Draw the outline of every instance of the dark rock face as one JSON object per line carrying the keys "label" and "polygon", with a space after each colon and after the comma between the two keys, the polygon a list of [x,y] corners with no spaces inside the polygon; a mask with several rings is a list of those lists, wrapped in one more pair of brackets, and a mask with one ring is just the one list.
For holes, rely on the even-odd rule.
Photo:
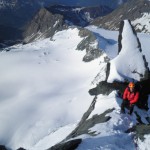
{"label": "dark rock face", "polygon": [[144,135],[146,135],[150,134],[150,125],[147,125],[141,124],[136,126],[135,125],[134,130],[136,134],[136,137],[139,138],[141,138],[139,139],[143,141],[144,139]]}
{"label": "dark rock face", "polygon": [[108,110],[104,112],[104,113],[100,115],[95,115],[91,117],[93,118],[88,119],[83,122],[80,122],[76,129],[66,138],[73,138],[83,134],[90,134],[91,136],[95,136],[95,133],[94,132],[90,132],[89,129],[95,125],[97,124],[106,122],[110,120],[111,118],[110,116],[106,116],[107,114],[112,112],[114,109],[110,109],[112,110]]}
{"label": "dark rock face", "polygon": [[96,17],[103,16],[113,11],[112,10],[112,9],[104,5],[105,6],[91,7],[84,8],[80,7],[66,6],[60,5],[53,5],[48,8],[49,11],[55,14],[59,14],[63,15],[65,21],[66,20],[68,23],[73,24],[79,26],[84,26],[88,25],[90,21],[96,18]]}
{"label": "dark rock face", "polygon": [[[86,29],[80,28],[79,27],[80,32],[79,30],[79,36],[83,38],[83,40],[78,44],[77,49],[78,50],[85,50],[86,48],[86,54],[83,59],[83,61],[88,62],[94,60],[94,59],[99,57],[103,54],[102,50],[99,49],[98,44],[96,38],[96,36],[90,31]],[[94,44],[95,42],[96,46],[92,46],[92,44]]]}
{"label": "dark rock face", "polygon": [[74,139],[76,140],[71,140],[67,142],[61,143],[54,146],[47,150],[75,150],[82,141],[82,139]]}
{"label": "dark rock face", "polygon": [[23,148],[18,148],[20,149],[16,149],[19,150],[27,150]]}
{"label": "dark rock face", "polygon": [[0,150],[7,150],[5,146],[1,145],[0,146]]}
{"label": "dark rock face", "polygon": [[[127,19],[130,19],[132,21],[136,20],[137,18],[141,18],[144,12],[145,13],[150,13],[150,1],[144,0],[130,0],[126,3],[125,3],[121,6],[115,10],[111,13],[106,16],[102,17],[99,17],[94,20],[91,24],[104,28],[112,30],[117,30],[119,29],[120,21]],[[140,29],[136,27],[139,24],[135,25],[135,29],[140,32],[142,31],[147,32],[144,26],[142,27],[144,28]]]}
{"label": "dark rock face", "polygon": [[[76,137],[76,136],[81,134],[80,130],[81,132],[82,130],[82,134],[84,129],[85,132],[85,129],[88,134],[87,128],[88,127],[84,128],[85,124],[84,124],[87,119],[93,110],[94,110],[97,97],[98,96],[95,96],[90,106],[86,112],[84,114],[81,120],[78,125],[74,131],[72,131],[72,133],[66,137],[66,139],[73,138],[71,137]],[[82,129],[81,131],[80,129],[81,125],[82,126],[81,130]]]}
{"label": "dark rock face", "polygon": [[119,82],[116,81],[112,83],[108,83],[107,81],[103,81],[101,82],[94,88],[89,90],[90,95],[97,95],[101,94],[108,95],[113,91],[115,90],[119,91],[119,94],[122,95],[124,91],[128,84],[127,83],[123,83]]}
{"label": "dark rock face", "polygon": [[[56,145],[50,148],[49,150],[74,150],[74,145],[75,145],[77,149],[78,145],[83,141],[80,139],[68,141],[69,140],[83,134],[88,134],[92,136],[95,136],[95,133],[91,132],[89,132],[89,129],[95,125],[99,123],[103,123],[108,121],[112,118],[106,114],[113,112],[112,111],[115,109],[108,110],[103,113],[99,115],[95,115],[88,119],[89,116],[93,110],[94,110],[97,97],[98,96],[95,96],[89,108],[84,114],[81,120],[77,126],[63,141]],[[67,141],[69,142],[66,142]]]}
{"label": "dark rock face", "polygon": [[28,26],[25,32],[24,33],[25,41],[24,39],[25,43],[26,43],[30,42],[38,38],[43,38],[52,37],[56,31],[59,31],[63,29],[63,16],[57,14],[53,14],[46,9],[44,8],[43,7],[33,19],[29,25]]}

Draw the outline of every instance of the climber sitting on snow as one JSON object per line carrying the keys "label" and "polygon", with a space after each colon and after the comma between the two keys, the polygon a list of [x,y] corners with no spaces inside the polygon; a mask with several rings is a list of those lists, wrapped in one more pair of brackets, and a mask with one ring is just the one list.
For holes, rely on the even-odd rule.
{"label": "climber sitting on snow", "polygon": [[129,113],[127,113],[131,115],[133,111],[135,103],[138,101],[139,97],[139,93],[137,90],[136,92],[135,85],[133,82],[130,82],[128,86],[125,90],[123,96],[123,101],[121,105],[121,112],[124,113],[125,113],[125,107],[129,107]]}

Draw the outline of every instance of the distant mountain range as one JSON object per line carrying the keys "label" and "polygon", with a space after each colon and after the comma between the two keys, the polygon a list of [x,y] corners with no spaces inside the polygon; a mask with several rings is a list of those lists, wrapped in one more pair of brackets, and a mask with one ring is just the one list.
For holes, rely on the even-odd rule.
{"label": "distant mountain range", "polygon": [[[0,3],[0,43],[14,43],[14,40],[23,40],[24,36],[29,36],[34,32],[36,35],[35,31],[40,32],[38,31],[46,32],[42,29],[46,27],[44,26],[43,27],[44,21],[42,17],[38,22],[34,24],[35,28],[32,23],[37,21],[33,19],[38,19],[39,14],[45,5],[45,10],[51,14],[50,16],[48,15],[44,16],[47,25],[51,25],[45,28],[52,28],[52,26],[57,22],[51,21],[51,17],[56,14],[58,14],[62,16],[64,21],[68,24],[82,26],[88,25],[90,21],[91,21],[96,18],[96,17],[105,15],[111,12],[113,9],[110,8],[106,6],[90,7],[82,7],[72,6],[52,5],[54,6],[49,5],[49,1],[39,0],[26,1],[22,0],[1,0]],[[53,29],[53,33],[56,33]],[[32,28],[34,28],[35,29],[33,31]],[[7,30],[8,32],[3,32]],[[46,17],[50,17],[50,18],[46,18]],[[50,35],[49,33],[46,35]]]}
{"label": "distant mountain range", "polygon": [[106,16],[102,17],[99,17],[94,20],[91,24],[94,25],[99,26],[99,27],[111,30],[118,30],[119,28],[120,21],[127,19],[130,19],[132,23],[136,30],[136,31],[141,32],[150,32],[150,1],[146,0],[131,0],[126,3],[122,5],[115,10],[111,13]]}
{"label": "distant mountain range", "polygon": [[40,9],[40,10],[33,18],[26,28],[24,33],[23,35],[24,37],[26,42],[30,42],[37,38],[53,36],[53,34],[57,31],[64,29],[64,26],[76,25],[77,26],[83,27],[87,25],[93,20],[99,16],[103,16],[111,12],[113,10],[105,6],[91,7],[81,7],[69,6],[55,5],[53,6],[52,6]]}
{"label": "distant mountain range", "polygon": [[[30,20],[41,7],[46,7],[51,6],[51,9],[54,5],[59,4],[69,6],[73,6],[77,7],[78,6],[82,7],[84,6],[88,7],[99,6],[107,8],[112,9],[112,10],[116,8],[123,3],[127,1],[128,0],[106,0],[108,1],[103,0],[99,1],[99,0],[94,1],[90,0],[83,1],[79,0],[68,1],[68,0],[29,0],[0,0],[0,24],[3,25],[14,27],[16,28],[24,26],[24,24]],[[106,10],[109,12],[111,11]],[[54,10],[56,8],[55,6]]]}
{"label": "distant mountain range", "polygon": [[29,0],[26,1],[22,0],[0,0],[0,25],[11,26],[9,27],[19,28],[23,26],[24,26],[25,23],[29,21],[40,7],[42,7],[42,0],[33,0],[29,1]]}
{"label": "distant mountain range", "polygon": [[[69,4],[71,5],[69,1],[61,1],[61,3],[68,5],[68,6],[60,5],[51,5],[56,4],[60,1],[58,0],[54,1],[48,0],[33,0],[29,1],[19,0],[0,0],[0,45],[9,44],[14,44],[14,41],[18,41],[26,39],[26,42],[32,42],[35,38],[53,36],[54,33],[63,29],[64,29],[64,26],[76,25],[82,27],[84,27],[90,24],[95,25],[99,27],[108,29],[113,30],[118,30],[120,22],[121,21],[126,19],[130,19],[136,30],[140,32],[150,32],[150,24],[149,26],[150,18],[150,1],[146,0],[115,0],[117,1],[111,0],[105,0],[107,1],[102,0],[98,4],[98,0],[91,1],[93,2],[91,5],[101,4],[101,5],[89,7],[77,6],[78,5],[88,5],[92,2],[89,0],[85,1],[72,1],[72,5],[77,5],[75,6],[69,6]],[[117,8],[115,7],[120,6]]]}
{"label": "distant mountain range", "polygon": [[0,0],[0,24],[3,25],[14,27],[18,27],[22,26],[33,17],[38,10],[42,7],[47,7],[51,5],[51,7],[54,5],[58,4],[70,6],[83,6],[89,7],[98,6],[104,6],[109,8],[114,9],[119,5],[128,0],[100,0],[102,1],[96,0],[85,0],[87,1],[79,0],[75,0],[71,1],[65,0],[27,0]]}
{"label": "distant mountain range", "polygon": [[67,6],[57,5],[53,5],[55,6],[51,6],[47,8],[51,13],[55,14],[59,14],[63,15],[64,19],[65,20],[69,23],[70,21],[70,24],[81,26],[85,26],[89,24],[89,22],[98,17],[101,16],[107,15],[109,13],[113,11],[112,9],[106,6],[84,7]]}

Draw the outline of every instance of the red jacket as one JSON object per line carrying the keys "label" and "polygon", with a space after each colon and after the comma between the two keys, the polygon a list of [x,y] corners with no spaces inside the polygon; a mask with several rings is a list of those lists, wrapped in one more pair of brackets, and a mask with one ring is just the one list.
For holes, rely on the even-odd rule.
{"label": "red jacket", "polygon": [[123,97],[124,100],[127,100],[131,103],[129,104],[133,104],[137,102],[139,98],[139,92],[130,92],[129,88],[127,87],[124,92]]}

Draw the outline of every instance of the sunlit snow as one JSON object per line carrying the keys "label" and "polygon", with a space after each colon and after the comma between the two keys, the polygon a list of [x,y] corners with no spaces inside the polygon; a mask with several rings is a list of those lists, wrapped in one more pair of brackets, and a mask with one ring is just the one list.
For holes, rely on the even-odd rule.
{"label": "sunlit snow", "polygon": [[[11,51],[2,51],[0,54],[0,71],[1,69],[0,83],[0,144],[4,145],[12,149],[16,149],[20,147],[31,150],[44,150],[49,148],[62,140],[74,129],[84,113],[88,108],[93,100],[93,96],[90,96],[88,92],[92,85],[93,82],[95,86],[100,80],[105,78],[105,73],[98,76],[100,72],[105,72],[105,67],[106,63],[100,63],[102,58],[100,58],[88,63],[82,61],[86,51],[80,51],[76,50],[77,45],[81,42],[82,38],[78,36],[79,31],[75,28],[73,28],[56,33],[52,40],[47,39],[24,45],[18,45],[11,47]],[[95,132],[95,136],[85,135],[78,136],[83,139],[83,141],[76,150],[106,150],[111,149],[118,150],[131,150],[135,149],[135,145],[132,133],[124,133],[124,131],[136,123],[135,114],[131,116],[127,115],[120,115],[120,105],[123,100],[116,96],[116,91],[114,91],[107,96],[99,95],[94,110],[89,117],[90,118],[94,115],[102,113],[108,109],[115,109],[109,114],[112,119],[105,123],[97,124],[93,127],[89,129],[89,132]],[[98,38],[99,46],[113,62],[117,57],[117,46],[118,32],[114,31],[109,31],[92,26],[86,27],[96,34]],[[140,39],[143,52],[148,62],[150,62],[149,41],[150,35],[138,34],[139,39]],[[145,141],[138,141],[138,145],[142,150],[149,149],[149,135],[145,136]],[[117,62],[117,66],[119,69],[123,66],[124,68],[122,73],[127,73],[128,65],[121,64],[129,57],[121,57]],[[150,111],[146,113],[136,107],[135,110],[138,111],[140,116],[143,116],[142,121],[146,123],[145,116],[150,115]],[[127,43],[133,40],[134,43],[134,37],[130,36],[129,30],[123,33],[129,38]],[[110,78],[112,80],[118,77],[112,71]],[[126,48],[133,48],[135,44],[131,47],[127,44]],[[124,55],[129,50],[122,52]],[[138,61],[140,62],[140,57],[138,57]],[[141,64],[141,71],[143,68]]]}

